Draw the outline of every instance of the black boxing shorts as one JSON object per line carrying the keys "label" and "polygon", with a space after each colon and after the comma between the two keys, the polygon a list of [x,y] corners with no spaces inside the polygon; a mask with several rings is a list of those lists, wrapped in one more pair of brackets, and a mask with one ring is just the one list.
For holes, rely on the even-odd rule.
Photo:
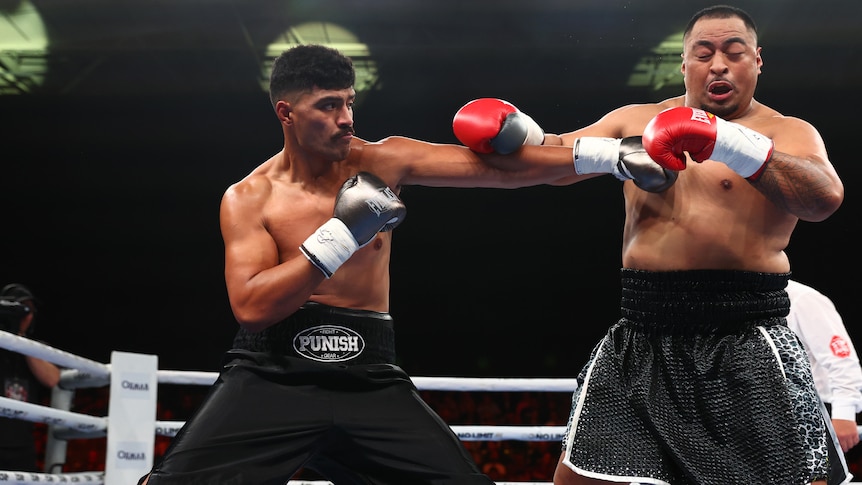
{"label": "black boxing shorts", "polygon": [[580,374],[564,444],[564,464],[581,475],[618,482],[638,482],[665,485],[749,483],[785,485],[828,479],[829,485],[841,483],[848,477],[846,465],[830,456],[837,445],[813,383],[807,356],[797,336],[785,325],[790,303],[784,290],[789,275],[710,270],[655,272],[622,270],[621,319],[607,333]]}
{"label": "black boxing shorts", "polygon": [[338,485],[462,484],[493,485],[493,481],[481,473],[453,430],[421,398],[408,375],[395,363],[393,319],[387,314],[307,303],[289,318],[259,333],[238,331],[233,348],[226,353],[223,368],[200,407],[172,440],[170,447],[149,476],[150,485],[177,485],[230,484],[283,485],[301,469],[310,469]]}

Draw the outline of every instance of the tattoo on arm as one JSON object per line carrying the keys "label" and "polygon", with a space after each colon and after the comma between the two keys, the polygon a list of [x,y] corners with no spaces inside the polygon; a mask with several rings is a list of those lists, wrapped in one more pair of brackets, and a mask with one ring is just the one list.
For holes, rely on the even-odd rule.
{"label": "tattoo on arm", "polygon": [[775,151],[762,176],[753,185],[771,201],[780,208],[797,216],[802,219],[820,212],[821,205],[828,202],[832,190],[832,182],[830,178],[817,168],[813,168],[807,160]]}

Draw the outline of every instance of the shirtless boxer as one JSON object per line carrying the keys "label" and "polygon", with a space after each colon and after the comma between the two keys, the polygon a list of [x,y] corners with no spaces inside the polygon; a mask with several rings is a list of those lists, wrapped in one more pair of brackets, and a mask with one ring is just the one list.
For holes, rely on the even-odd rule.
{"label": "shirtless boxer", "polygon": [[[406,216],[406,208],[398,195],[403,185],[467,187],[515,187],[546,182],[573,173],[570,147],[529,147],[518,154],[542,169],[511,173],[484,164],[500,155],[480,156],[463,146],[434,144],[397,136],[370,143],[353,135],[354,69],[350,59],[325,46],[301,45],[284,52],[274,63],[270,88],[272,104],[283,131],[284,148],[225,191],[220,208],[220,223],[225,249],[225,277],[229,301],[240,328],[218,378],[204,402],[174,438],[165,455],[140,482],[151,484],[285,484],[300,468],[313,470],[337,484],[493,484],[479,471],[455,433],[420,398],[408,375],[395,364],[394,323],[389,313],[389,267],[393,230]],[[537,135],[526,122],[520,125],[522,135],[534,142]]]}
{"label": "shirtless boxer", "polygon": [[[685,94],[653,104],[628,105],[613,110],[589,126],[560,136],[546,134],[543,143],[572,146],[576,176],[557,180],[558,186],[609,173],[623,181],[626,217],[623,236],[621,318],[595,348],[580,376],[561,456],[554,478],[555,485],[641,482],[653,484],[836,484],[850,479],[845,466],[827,458],[836,445],[818,399],[804,349],[784,320],[790,306],[785,288],[791,269],[785,250],[798,221],[822,222],[839,208],[845,192],[817,130],[805,120],[783,115],[753,98],[763,62],[754,21],[741,9],[720,5],[697,11],[685,30],[681,69],[685,79]],[[456,137],[477,152],[523,150],[519,135],[509,140],[506,122],[493,125],[489,120],[507,119],[510,108],[486,99],[463,106],[453,121]],[[632,182],[623,162],[633,154],[645,152],[666,170],[679,172],[674,182],[645,187]],[[508,170],[535,169],[522,158],[507,158],[499,166]]]}

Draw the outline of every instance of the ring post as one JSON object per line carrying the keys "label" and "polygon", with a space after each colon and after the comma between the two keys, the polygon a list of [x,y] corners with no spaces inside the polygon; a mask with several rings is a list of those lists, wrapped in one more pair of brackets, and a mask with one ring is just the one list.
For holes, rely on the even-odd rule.
{"label": "ring post", "polygon": [[109,399],[105,485],[125,485],[138,482],[139,478],[149,472],[152,466],[155,443],[155,433],[158,356],[137,354],[113,351],[111,362],[111,378]]}
{"label": "ring post", "polygon": [[[46,473],[62,473],[64,464],[66,463],[67,447],[68,443],[67,440],[54,436],[60,427],[53,425],[49,425],[47,434],[46,447],[43,471]],[[56,385],[52,390],[50,406],[56,409],[60,409],[66,411],[71,411],[75,391],[63,389]]]}

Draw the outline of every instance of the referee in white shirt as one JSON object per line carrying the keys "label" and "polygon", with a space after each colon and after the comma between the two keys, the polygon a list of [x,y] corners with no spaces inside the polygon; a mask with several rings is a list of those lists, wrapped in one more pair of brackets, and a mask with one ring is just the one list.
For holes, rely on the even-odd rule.
{"label": "referee in white shirt", "polygon": [[858,413],[862,412],[862,370],[857,353],[841,318],[832,301],[818,290],[794,280],[789,280],[786,290],[790,299],[790,312],[787,318],[788,325],[800,338],[807,350],[817,391],[829,410],[833,425],[842,449],[845,453],[860,442],[856,419]]}

